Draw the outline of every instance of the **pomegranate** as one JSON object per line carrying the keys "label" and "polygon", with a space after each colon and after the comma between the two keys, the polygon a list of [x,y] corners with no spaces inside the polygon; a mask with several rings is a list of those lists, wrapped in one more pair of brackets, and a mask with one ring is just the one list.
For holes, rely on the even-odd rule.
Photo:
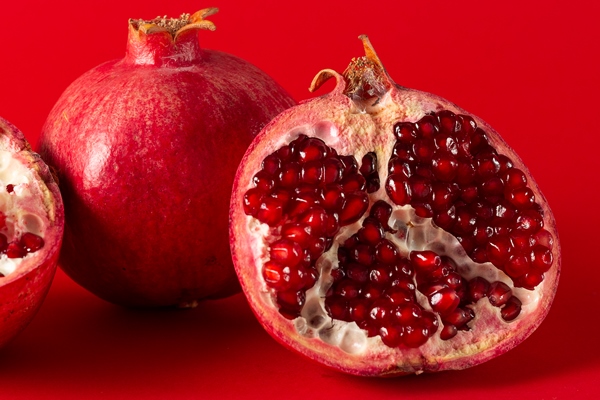
{"label": "pomegranate", "polygon": [[127,51],[124,59],[106,62],[82,75],[66,89],[47,118],[40,140],[41,155],[57,169],[65,202],[66,226],[60,265],[73,280],[105,300],[127,306],[194,306],[199,299],[226,296],[240,290],[231,260],[228,237],[228,201],[237,164],[255,135],[278,113],[295,103],[286,92],[267,75],[247,62],[226,53],[200,49],[198,39],[198,29],[214,30],[214,24],[204,18],[218,11],[212,8],[174,18],[157,18],[151,21],[130,19]]}
{"label": "pomegranate", "polygon": [[548,204],[522,161],[494,130],[482,120],[438,96],[398,86],[389,77],[366,36],[361,36],[367,56],[354,59],[343,74],[323,69],[311,84],[311,92],[331,77],[338,82],[331,93],[303,103],[280,114],[255,139],[242,160],[235,179],[230,212],[230,237],[234,264],[251,307],[267,331],[286,346],[327,366],[356,375],[387,376],[465,368],[484,362],[518,345],[540,325],[554,298],[560,270],[560,248],[554,220]]}
{"label": "pomegranate", "polygon": [[48,167],[37,154],[32,151],[23,134],[11,124],[0,117],[0,347],[16,336],[31,320],[41,305],[50,286],[55,272],[63,235],[64,217],[61,195]]}

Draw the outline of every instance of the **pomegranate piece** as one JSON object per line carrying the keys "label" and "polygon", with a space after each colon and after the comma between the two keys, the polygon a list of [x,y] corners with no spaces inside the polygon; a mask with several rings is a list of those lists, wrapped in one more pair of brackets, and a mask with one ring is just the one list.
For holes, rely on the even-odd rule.
{"label": "pomegranate piece", "polygon": [[[295,103],[287,93],[267,75],[249,63],[229,54],[199,48],[198,29],[214,30],[214,24],[206,19],[218,10],[211,8],[176,18],[157,18],[153,20],[130,19],[126,54],[124,59],[109,61],[87,72],[67,88],[48,116],[40,140],[41,154],[57,171],[65,199],[67,221],[66,238],[60,265],[76,282],[105,300],[127,306],[194,306],[200,299],[224,297],[239,291],[239,284],[231,261],[228,236],[228,202],[237,164],[258,131],[277,114]],[[266,158],[261,170],[253,174],[252,181],[257,187],[245,197],[244,210],[272,226],[278,225],[287,211],[282,208],[289,200],[273,187],[296,187],[303,179],[310,183],[329,171],[318,163],[318,149],[308,146],[302,150],[304,159],[311,160],[305,170],[289,167],[281,174],[280,167],[285,161],[285,150]]]}
{"label": "pomegranate piece", "polygon": [[39,308],[51,284],[56,268],[64,227],[64,216],[61,195],[49,169],[37,154],[33,153],[23,134],[8,122],[0,118],[0,200],[0,348],[17,335],[31,320]]}
{"label": "pomegranate piece", "polygon": [[[466,368],[503,353],[525,339],[544,320],[554,296],[560,270],[560,249],[553,216],[533,178],[517,155],[488,124],[440,97],[394,85],[366,37],[362,36],[366,57],[353,60],[343,75],[326,69],[313,80],[312,90],[333,76],[338,84],[332,92],[285,111],[257,136],[239,167],[233,189],[230,212],[232,253],[236,270],[252,309],[270,334],[298,352],[331,367],[357,375],[391,375]],[[275,197],[279,201],[272,215],[256,212]],[[261,178],[275,170],[278,177],[272,185]],[[298,279],[308,269],[313,279]]]}

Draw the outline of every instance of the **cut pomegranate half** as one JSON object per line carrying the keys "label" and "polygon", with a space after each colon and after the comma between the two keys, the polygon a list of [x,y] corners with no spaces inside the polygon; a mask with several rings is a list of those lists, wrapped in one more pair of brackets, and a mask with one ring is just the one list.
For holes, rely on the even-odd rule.
{"label": "cut pomegranate half", "polygon": [[230,233],[234,265],[251,306],[268,332],[287,346],[326,365],[357,375],[390,375],[463,368],[476,365],[506,351],[525,339],[542,322],[554,297],[560,269],[560,248],[551,210],[526,167],[499,135],[485,122],[437,96],[397,86],[387,74],[366,37],[362,36],[367,56],[353,60],[343,76],[331,70],[321,71],[312,83],[313,91],[332,76],[338,81],[334,91],[281,113],[254,141],[238,169],[231,202]]}
{"label": "cut pomegranate half", "polygon": [[16,336],[30,321],[39,308],[49,288],[56,269],[56,265],[62,239],[64,220],[62,201],[58,188],[48,168],[36,153],[32,152],[22,133],[9,123],[0,118],[0,347]]}

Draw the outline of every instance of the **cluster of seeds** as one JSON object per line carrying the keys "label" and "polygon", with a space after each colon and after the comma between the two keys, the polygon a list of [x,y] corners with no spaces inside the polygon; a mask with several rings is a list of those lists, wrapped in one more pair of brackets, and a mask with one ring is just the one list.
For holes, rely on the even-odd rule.
{"label": "cluster of seeds", "polygon": [[[339,265],[331,271],[333,282],[326,296],[325,303],[327,313],[334,319],[355,323],[367,332],[370,337],[379,335],[385,344],[391,347],[420,347],[438,330],[440,319],[443,325],[440,336],[445,341],[455,336],[459,330],[469,330],[468,324],[475,316],[473,309],[468,306],[487,296],[491,304],[501,308],[501,315],[507,321],[515,319],[521,311],[521,303],[512,293],[510,287],[500,281],[491,283],[480,277],[467,281],[457,272],[457,267],[451,258],[439,255],[431,251],[411,251],[407,258],[401,255],[396,245],[386,238],[386,232],[395,233],[387,224],[392,211],[391,206],[383,201],[379,201],[372,206],[369,216],[363,222],[363,227],[340,246],[338,252]],[[427,298],[432,311],[425,310],[417,301],[417,290]]]}
{"label": "cluster of seeds", "polygon": [[305,292],[314,285],[319,276],[315,264],[318,258],[331,247],[335,235],[340,227],[357,221],[367,210],[369,203],[367,192],[379,187],[375,154],[365,156],[361,170],[354,156],[340,156],[320,139],[301,135],[298,138],[269,155],[263,160],[261,169],[253,177],[254,186],[244,194],[244,212],[275,229],[273,235],[279,238],[269,245],[270,259],[263,265],[263,276],[268,286],[276,291],[280,313],[289,318],[297,318],[305,301]]}
{"label": "cluster of seeds", "polygon": [[525,173],[513,166],[513,162],[505,156],[497,153],[488,140],[486,133],[468,115],[456,115],[449,111],[441,111],[424,117],[416,123],[402,122],[395,124],[394,133],[397,140],[388,166],[389,174],[385,188],[391,200],[398,205],[411,205],[419,216],[433,219],[436,225],[454,235],[460,242],[468,255],[476,262],[491,262],[512,278],[516,286],[532,289],[540,283],[553,262],[552,250],[553,240],[550,233],[544,229],[543,212],[535,200],[534,192],[528,187]]}
{"label": "cluster of seeds", "polygon": [[44,240],[39,236],[29,232],[22,234],[20,238],[14,240],[9,243],[7,238],[4,234],[0,233],[0,254],[6,254],[8,258],[21,258],[28,254],[36,251],[40,249],[44,246]]}

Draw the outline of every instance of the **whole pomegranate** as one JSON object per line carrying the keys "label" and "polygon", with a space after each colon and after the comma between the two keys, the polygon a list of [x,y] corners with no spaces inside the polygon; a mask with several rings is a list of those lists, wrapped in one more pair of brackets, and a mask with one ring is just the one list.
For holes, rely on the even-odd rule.
{"label": "whole pomegranate", "polygon": [[312,91],[332,76],[338,82],[333,92],[284,111],[256,137],[239,166],[232,193],[230,238],[235,267],[251,307],[267,331],[285,345],[325,365],[356,375],[395,375],[465,368],[485,361],[507,351],[529,336],[547,314],[556,290],[560,266],[560,249],[554,220],[547,203],[522,161],[487,123],[437,96],[398,86],[390,79],[366,37],[361,35],[367,56],[354,59],[343,74],[323,69],[312,82]]}
{"label": "whole pomegranate", "polygon": [[31,320],[39,308],[49,289],[55,272],[62,239],[64,223],[63,207],[60,193],[46,164],[32,151],[23,134],[14,126],[0,117],[0,347],[16,336]]}
{"label": "whole pomegranate", "polygon": [[66,228],[60,264],[66,273],[81,285],[105,300],[126,306],[192,306],[201,298],[226,296],[240,290],[231,260],[228,237],[228,201],[237,164],[253,138],[271,118],[294,103],[284,90],[262,71],[237,57],[220,52],[200,49],[198,39],[198,29],[214,29],[213,23],[204,19],[218,10],[211,8],[175,19],[131,20],[125,59],[107,62],[87,72],[67,88],[48,116],[40,140],[41,155],[57,169],[65,202]]}

